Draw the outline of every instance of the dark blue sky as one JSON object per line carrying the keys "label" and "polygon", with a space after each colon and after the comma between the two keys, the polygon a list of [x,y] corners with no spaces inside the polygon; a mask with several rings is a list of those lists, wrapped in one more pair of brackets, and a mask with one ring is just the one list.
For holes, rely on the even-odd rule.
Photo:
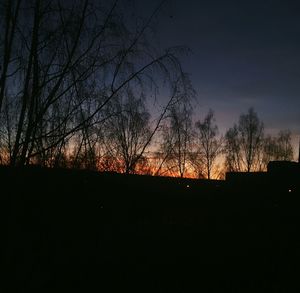
{"label": "dark blue sky", "polygon": [[[296,135],[300,135],[300,2],[283,0],[240,1],[222,0],[168,0],[156,21],[157,33],[163,47],[182,45],[188,46],[193,53],[182,60],[185,71],[189,73],[197,93],[197,99],[199,106],[199,115],[204,114],[210,107],[215,111],[220,130],[223,132],[234,123],[242,112],[246,112],[249,107],[253,106],[264,123],[267,131],[272,132],[288,128]],[[145,13],[149,12],[161,1],[157,0],[149,1],[143,0],[142,5]]]}

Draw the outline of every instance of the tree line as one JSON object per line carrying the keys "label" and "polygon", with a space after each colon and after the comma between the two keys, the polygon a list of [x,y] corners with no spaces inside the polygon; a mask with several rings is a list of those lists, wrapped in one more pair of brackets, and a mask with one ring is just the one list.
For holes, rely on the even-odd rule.
{"label": "tree line", "polygon": [[238,122],[226,131],[225,135],[219,134],[218,127],[213,110],[209,110],[203,119],[199,119],[193,124],[192,110],[184,107],[180,109],[177,104],[175,109],[171,110],[163,130],[160,143],[160,148],[161,162],[160,168],[166,172],[180,177],[191,176],[199,178],[219,178],[224,176],[225,172],[242,172],[265,171],[269,162],[275,160],[282,160],[289,161],[293,160],[292,134],[290,130],[281,130],[275,135],[266,134],[264,130],[264,125],[252,107],[245,113],[240,115]]}
{"label": "tree line", "polygon": [[[187,75],[180,66],[180,56],[189,50],[183,47],[160,49],[152,33],[153,22],[160,12],[164,0],[146,18],[136,17],[127,6],[127,1],[107,1],[99,3],[95,1],[5,0],[0,3],[0,163],[15,166],[34,164],[50,167],[84,168],[96,170],[171,176],[207,178],[218,177],[221,171],[244,171],[265,170],[268,161],[276,159],[290,160],[293,156],[290,131],[282,131],[275,137],[265,135],[263,124],[253,109],[240,116],[238,123],[228,130],[224,136],[220,136],[212,109],[202,120],[193,121],[192,101],[195,97],[195,92]],[[220,165],[220,158],[224,158],[224,164]]]}

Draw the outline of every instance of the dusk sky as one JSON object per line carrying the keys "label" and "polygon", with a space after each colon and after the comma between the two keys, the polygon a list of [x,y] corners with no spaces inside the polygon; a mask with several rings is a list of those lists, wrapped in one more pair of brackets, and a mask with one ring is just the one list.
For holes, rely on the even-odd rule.
{"label": "dusk sky", "polygon": [[[191,49],[191,55],[182,59],[185,71],[189,73],[194,87],[197,92],[197,102],[199,106],[199,114],[203,116],[211,108],[215,111],[217,122],[220,129],[223,133],[237,121],[240,114],[246,112],[249,107],[253,107],[263,121],[267,132],[274,133],[281,129],[291,129],[294,135],[294,141],[298,140],[300,132],[300,1],[270,1],[196,0],[169,0],[164,6],[162,11],[155,24],[162,47],[185,45]],[[139,1],[144,13],[150,12],[159,4],[161,0],[149,1]]]}

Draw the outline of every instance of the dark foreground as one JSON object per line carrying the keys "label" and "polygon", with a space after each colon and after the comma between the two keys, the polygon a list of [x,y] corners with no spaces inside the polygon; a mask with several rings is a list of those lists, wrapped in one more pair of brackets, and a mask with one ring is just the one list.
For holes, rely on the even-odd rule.
{"label": "dark foreground", "polygon": [[36,168],[18,169],[0,168],[1,196],[1,277],[0,292],[50,292],[79,290],[83,292],[265,292],[300,292],[299,274],[300,244],[299,192],[297,183],[282,183],[280,178],[275,178],[231,184],[224,182],[184,180],[138,176],[126,176],[115,174],[102,174],[80,171],[48,170]]}

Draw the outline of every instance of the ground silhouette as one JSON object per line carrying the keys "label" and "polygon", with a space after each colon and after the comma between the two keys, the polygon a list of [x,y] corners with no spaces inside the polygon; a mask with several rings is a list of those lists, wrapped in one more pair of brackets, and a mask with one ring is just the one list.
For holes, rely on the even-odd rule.
{"label": "ground silhouette", "polygon": [[183,179],[106,173],[78,170],[52,169],[36,167],[16,168],[0,167],[1,190],[2,246],[3,292],[25,292],[29,291],[52,292],[58,289],[68,290],[78,289],[89,293],[95,288],[107,292],[115,292],[126,290],[137,292],[191,292],[196,291],[215,292],[283,292],[298,291],[297,270],[299,259],[299,187],[296,174],[292,180],[288,171],[285,177],[279,172],[231,175],[224,181]]}

